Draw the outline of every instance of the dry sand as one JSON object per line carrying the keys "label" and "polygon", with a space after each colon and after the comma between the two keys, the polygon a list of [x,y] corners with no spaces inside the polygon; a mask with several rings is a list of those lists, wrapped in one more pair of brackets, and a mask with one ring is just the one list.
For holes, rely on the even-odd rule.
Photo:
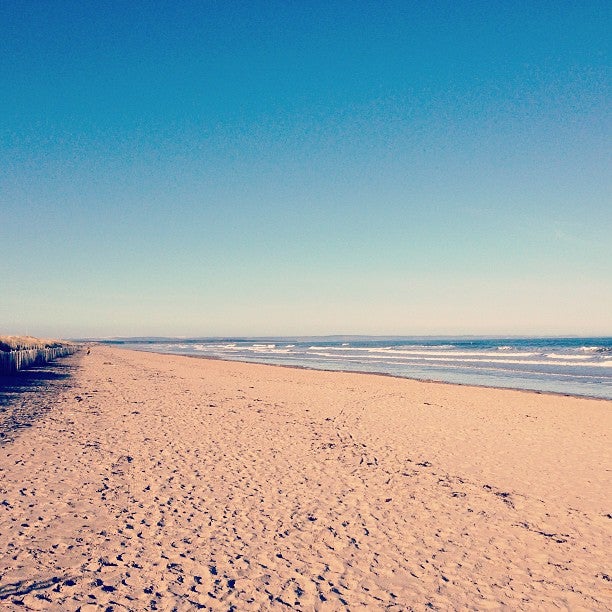
{"label": "dry sand", "polygon": [[608,609],[612,606],[610,556],[610,401],[418,382],[371,375],[322,372],[141,353],[96,345],[89,356],[67,358],[76,364],[73,376],[22,394],[0,416],[0,430],[12,421],[37,417],[31,424],[8,433],[0,444],[0,608],[11,610],[262,610],[290,608],[307,610]]}

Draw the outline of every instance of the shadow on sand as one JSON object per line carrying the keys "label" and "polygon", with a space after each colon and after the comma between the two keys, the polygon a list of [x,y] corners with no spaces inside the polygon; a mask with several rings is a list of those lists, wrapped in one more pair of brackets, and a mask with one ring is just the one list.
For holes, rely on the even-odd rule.
{"label": "shadow on sand", "polygon": [[20,371],[15,374],[7,376],[0,376],[0,446],[10,441],[21,430],[31,427],[34,422],[49,411],[52,407],[57,393],[68,386],[68,381],[76,368],[76,362],[73,355],[49,363],[42,366]]}
{"label": "shadow on sand", "polygon": [[[12,596],[19,596],[28,594],[34,591],[36,591],[49,588],[60,583],[62,579],[58,577],[54,577],[47,580],[38,581],[32,580],[25,580],[5,585],[0,585],[0,600],[2,600]],[[75,581],[68,580],[68,582],[72,582],[73,585]]]}

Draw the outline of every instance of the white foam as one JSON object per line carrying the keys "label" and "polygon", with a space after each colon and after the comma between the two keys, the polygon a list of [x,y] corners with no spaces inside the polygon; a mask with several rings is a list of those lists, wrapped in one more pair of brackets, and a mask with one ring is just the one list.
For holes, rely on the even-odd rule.
{"label": "white foam", "polygon": [[[442,361],[441,363],[429,361],[427,364],[408,362],[396,365],[404,365],[417,368],[422,365],[424,373],[430,368],[436,368],[454,370],[462,369],[463,365],[463,361],[451,362]],[[589,374],[583,374],[554,372],[549,374],[555,377],[570,378],[574,379],[577,378],[600,380],[601,376]],[[531,370],[512,368],[506,368],[497,371],[505,374],[512,373],[517,373],[531,375],[542,373]],[[491,371],[490,362],[482,361],[482,365],[470,365],[470,370],[485,371]],[[353,363],[363,365],[367,365],[357,357],[353,358],[347,357],[342,360],[339,364],[346,363]],[[323,353],[317,353],[317,355],[326,356],[333,358],[335,355]],[[308,358],[304,359],[316,361],[317,359]],[[534,362],[528,361],[524,364],[530,364]]]}
{"label": "white foam", "polygon": [[[458,354],[449,354],[443,357],[437,356],[428,356],[420,355],[412,359],[398,355],[377,355],[371,354],[366,357],[362,357],[362,359],[375,360],[400,360],[412,362],[440,362],[464,364],[468,363],[506,364],[537,365],[580,367],[612,367],[612,360],[588,363],[571,361],[556,361],[552,362],[540,360],[512,359],[502,358],[491,358],[487,359],[479,358],[464,358],[458,359],[454,357]],[[311,354],[333,358],[338,358],[334,353],[315,352]]]}
{"label": "white foam", "polygon": [[227,349],[232,350],[236,348],[236,343],[207,343],[205,344],[197,344],[191,345],[198,350],[217,349]]}
{"label": "white foam", "polygon": [[[382,353],[391,355],[442,356],[456,357],[485,356],[495,358],[499,356],[497,352],[487,351],[465,351],[451,350],[447,351],[433,350],[412,350],[396,349],[392,347],[378,347],[374,348],[358,347],[352,347],[348,348],[342,347],[332,347],[312,346],[308,350],[350,351],[357,351],[367,353]],[[502,357],[524,357],[539,356],[541,353],[531,352],[520,352],[510,353],[504,352]],[[439,347],[434,348],[439,349]]]}

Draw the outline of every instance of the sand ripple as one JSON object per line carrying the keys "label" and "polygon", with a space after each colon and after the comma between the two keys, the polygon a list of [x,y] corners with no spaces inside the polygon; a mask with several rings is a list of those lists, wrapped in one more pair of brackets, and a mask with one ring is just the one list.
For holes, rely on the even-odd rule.
{"label": "sand ripple", "polygon": [[316,372],[144,354],[96,346],[67,385],[51,396],[39,391],[21,396],[21,410],[48,408],[37,421],[4,443],[0,457],[0,606],[8,609],[81,610],[357,610],[609,609],[612,604],[609,561],[610,517],[606,512],[609,460],[609,402],[423,383],[355,374]]}

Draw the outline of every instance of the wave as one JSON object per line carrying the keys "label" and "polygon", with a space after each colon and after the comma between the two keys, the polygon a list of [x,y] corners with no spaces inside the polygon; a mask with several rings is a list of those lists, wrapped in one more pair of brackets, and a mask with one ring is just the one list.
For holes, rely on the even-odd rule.
{"label": "wave", "polygon": [[[361,347],[349,347],[351,348],[338,347],[310,346],[308,350],[352,351],[358,351],[364,353],[382,353],[392,355],[399,355],[448,356],[452,357],[457,356],[482,356],[497,357],[498,353],[489,351],[461,351],[457,350],[447,351],[440,351],[438,346],[431,350],[411,350],[397,349],[393,347],[377,347],[373,348]],[[518,356],[523,357],[538,356],[542,353],[530,352],[524,352],[508,353],[504,352],[503,356]]]}
{"label": "wave", "polygon": [[455,345],[451,344],[433,345],[417,344],[403,345],[391,345],[383,347],[367,347],[351,346],[350,343],[343,343],[339,346],[335,346],[329,345],[328,346],[314,345],[307,347],[307,350],[314,349],[346,350],[369,351],[394,350],[396,351],[403,350],[397,347],[404,347],[411,350],[416,349],[436,350],[443,349],[454,349]]}
{"label": "wave", "polygon": [[589,347],[587,346],[583,346],[575,349],[582,352],[593,353],[608,353],[612,352],[612,347],[597,346],[593,346]]}
{"label": "wave", "polygon": [[236,344],[194,344],[190,346],[193,350],[200,351],[205,352],[203,351],[218,350],[239,350],[239,347],[236,346]]}
{"label": "wave", "polygon": [[589,347],[599,349],[586,352],[582,351],[578,355],[575,350],[566,352],[552,352],[520,351],[507,346],[490,350],[458,350],[454,348],[441,350],[440,346],[403,349],[392,346],[374,347],[328,346],[314,345],[296,348],[296,345],[279,345],[272,343],[253,343],[248,345],[232,343],[200,343],[195,345],[169,344],[169,348],[181,350],[190,349],[194,351],[218,354],[242,354],[254,353],[260,355],[290,355],[298,358],[310,355],[345,361],[348,357],[355,357],[366,363],[373,360],[402,361],[407,363],[430,362],[460,363],[465,364],[487,363],[493,365],[523,364],[534,366],[565,367],[583,368],[587,367],[602,368],[612,368],[612,359],[606,358],[599,352],[600,347]]}
{"label": "wave", "polygon": [[[454,355],[442,356],[421,356],[410,359],[403,356],[387,354],[388,355],[369,355],[361,359],[376,360],[402,360],[405,362],[436,362],[468,364],[477,363],[502,364],[546,365],[551,366],[584,367],[612,367],[612,360],[585,363],[580,361],[556,361],[552,362],[539,360],[495,358],[491,359],[467,358],[455,359]],[[337,355],[332,353],[320,352],[314,352],[315,355],[333,358],[337,359]]]}
{"label": "wave", "polygon": [[[497,375],[518,374],[525,374],[531,377],[545,373],[526,369],[508,368],[501,369],[493,368],[483,365],[470,365],[468,369],[480,372],[491,372]],[[466,370],[465,366],[460,362],[456,363],[431,363],[423,364],[415,363],[393,364],[399,366],[405,365],[420,370],[419,366],[423,366],[423,373],[429,368],[437,369],[460,370]],[[546,376],[574,379],[587,379],[600,381],[602,376],[591,374],[582,374],[559,372],[545,372]],[[347,363],[365,366],[364,362],[357,358],[347,358],[340,361],[333,360],[332,362],[341,368]],[[303,360],[324,363],[324,360],[318,360],[312,357]],[[366,369],[362,371],[367,371],[376,373],[385,372],[382,370],[372,370]],[[396,374],[398,370],[390,370],[389,373]]]}

